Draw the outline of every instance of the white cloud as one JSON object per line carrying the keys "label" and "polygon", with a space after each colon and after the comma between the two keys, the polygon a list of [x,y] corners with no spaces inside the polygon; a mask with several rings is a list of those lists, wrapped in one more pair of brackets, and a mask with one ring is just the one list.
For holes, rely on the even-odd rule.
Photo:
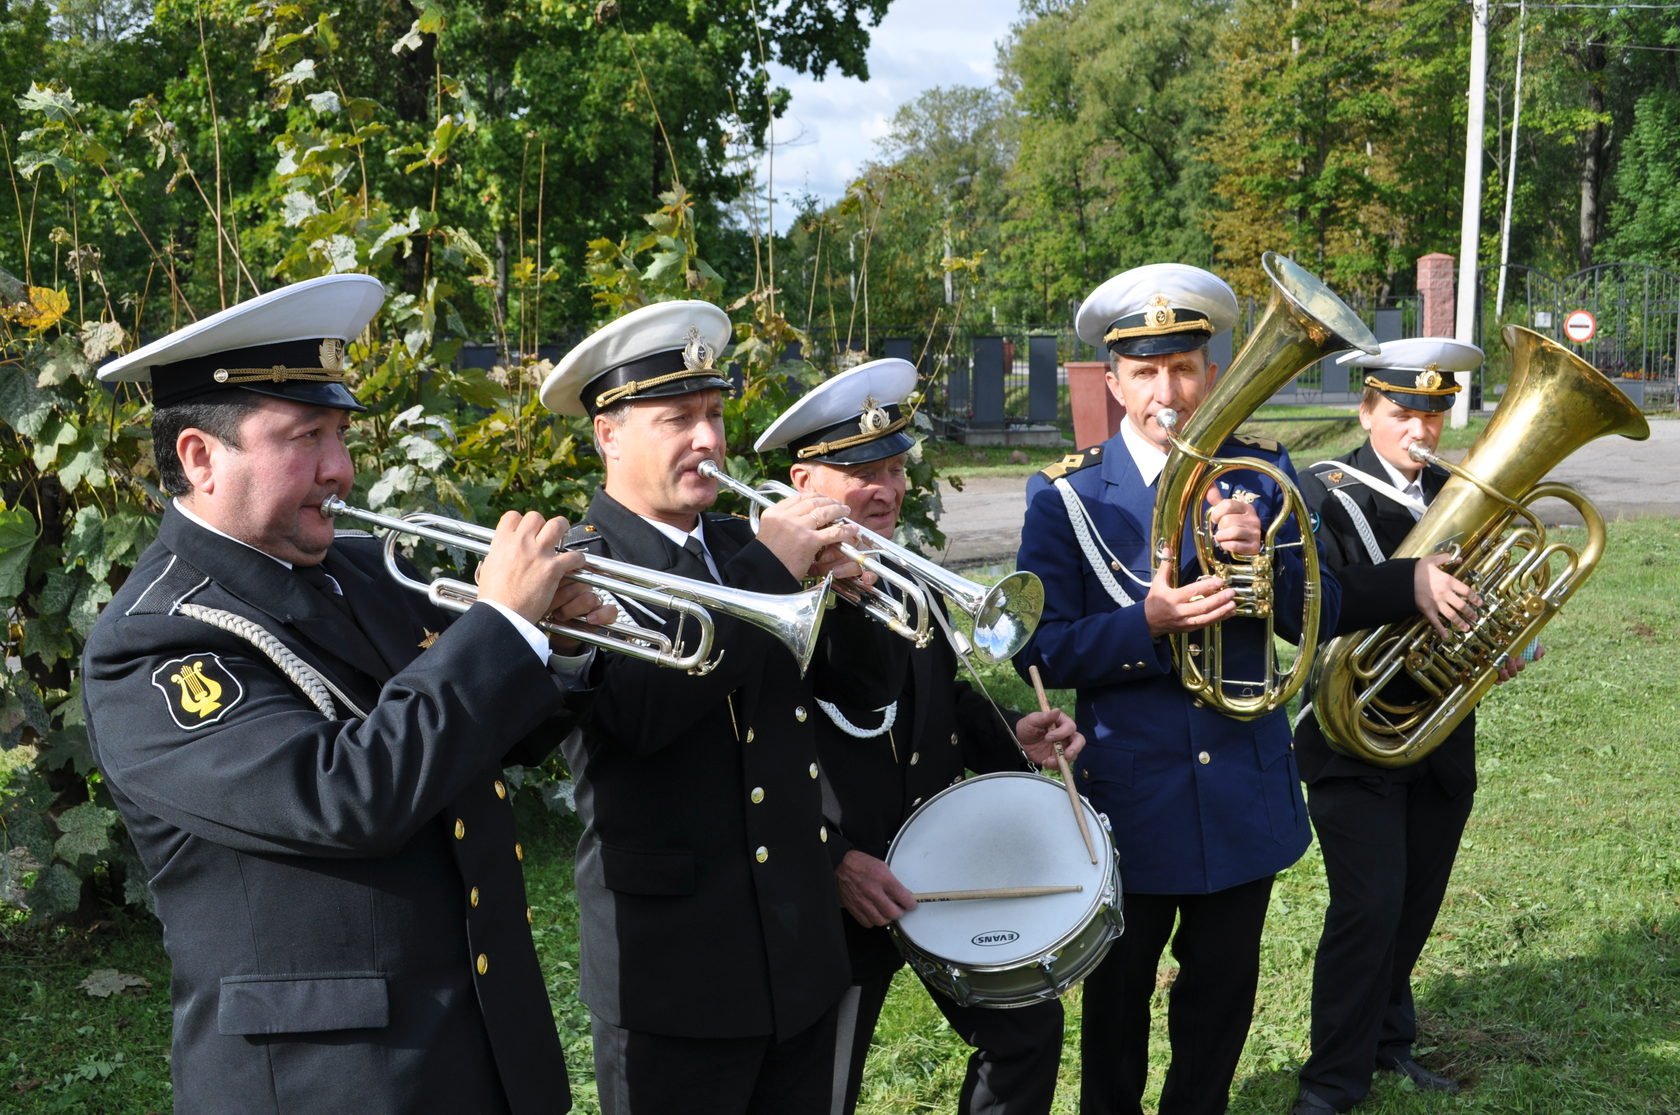
{"label": "white cloud", "polygon": [[832,74],[822,82],[772,66],[772,79],[791,90],[790,106],[774,129],[773,188],[778,230],[785,230],[793,212],[788,196],[810,193],[829,203],[839,198],[867,161],[879,157],[877,142],[888,134],[890,122],[898,108],[934,86],[991,85],[996,79],[996,49],[1019,19],[1019,0],[967,0],[959,5],[946,0],[894,0],[880,26],[873,30],[867,54],[870,78],[866,83]]}

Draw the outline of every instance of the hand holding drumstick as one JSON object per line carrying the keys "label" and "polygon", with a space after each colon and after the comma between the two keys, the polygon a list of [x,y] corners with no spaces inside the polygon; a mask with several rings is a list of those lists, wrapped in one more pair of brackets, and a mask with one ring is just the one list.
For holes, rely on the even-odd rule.
{"label": "hand holding drumstick", "polygon": [[[1038,671],[1035,665],[1027,668],[1041,707],[1041,712],[1024,717],[1017,729],[1017,736],[1030,758],[1044,766],[1056,765],[1062,776],[1079,829],[1092,864],[1099,861],[1068,761],[1077,755],[1084,745],[1084,739],[1065,713],[1051,708]],[[1033,745],[1029,744],[1023,733],[1028,721],[1036,716],[1051,718],[1057,729],[1045,731]],[[1042,755],[1042,746],[1046,742],[1053,748],[1053,755]],[[1064,726],[1070,731],[1061,731]]]}

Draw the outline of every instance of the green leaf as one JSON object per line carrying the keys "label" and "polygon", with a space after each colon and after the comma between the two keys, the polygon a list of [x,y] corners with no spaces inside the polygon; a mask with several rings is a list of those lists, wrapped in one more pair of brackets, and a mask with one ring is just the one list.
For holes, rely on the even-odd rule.
{"label": "green leaf", "polygon": [[55,862],[42,871],[26,895],[25,904],[36,916],[44,918],[73,911],[79,907],[82,881],[77,874],[64,864]]}
{"label": "green leaf", "polygon": [[63,344],[55,344],[51,353],[43,363],[37,377],[37,386],[44,389],[59,386],[83,376],[90,366],[80,352]]}
{"label": "green leaf", "polygon": [[37,438],[52,414],[52,397],[38,387],[34,376],[18,373],[9,369],[0,369],[0,420],[8,424],[25,438]]}
{"label": "green leaf", "polygon": [[69,769],[84,776],[93,773],[97,768],[94,762],[85,727],[77,725],[54,730],[48,733],[40,747],[38,763],[41,768],[50,770]]}
{"label": "green leaf", "polygon": [[110,831],[118,820],[118,813],[90,802],[84,802],[60,814],[56,819],[61,835],[54,847],[54,856],[73,864],[82,856],[98,857],[111,846]]}
{"label": "green leaf", "polygon": [[25,907],[25,897],[29,876],[40,869],[41,864],[32,858],[27,847],[15,846],[0,854],[0,904],[16,909]]}
{"label": "green leaf", "polygon": [[122,326],[114,322],[101,322],[89,321],[83,323],[81,329],[82,354],[90,367],[101,362],[120,347],[126,335]]}
{"label": "green leaf", "polygon": [[131,989],[146,989],[151,987],[151,982],[142,976],[122,973],[114,969],[95,969],[77,985],[90,996],[100,998],[107,998]]}
{"label": "green leaf", "polygon": [[0,609],[9,608],[24,587],[29,559],[34,547],[37,531],[36,521],[31,511],[21,506],[11,509],[0,509]]}
{"label": "green leaf", "polygon": [[59,447],[74,443],[76,431],[74,426],[54,416],[45,424],[36,440],[32,458],[35,467],[42,472],[52,471],[57,461]]}
{"label": "green leaf", "polygon": [[28,92],[15,98],[17,105],[24,113],[37,112],[56,122],[73,122],[76,106],[73,94],[69,90],[61,91],[33,83]]}

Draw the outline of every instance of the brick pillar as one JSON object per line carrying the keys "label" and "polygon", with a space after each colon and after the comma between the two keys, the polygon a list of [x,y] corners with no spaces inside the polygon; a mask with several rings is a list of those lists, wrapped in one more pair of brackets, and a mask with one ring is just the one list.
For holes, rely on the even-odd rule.
{"label": "brick pillar", "polygon": [[1423,302],[1420,329],[1420,335],[1435,337],[1454,337],[1456,328],[1455,282],[1455,257],[1446,253],[1436,252],[1419,257],[1417,268],[1417,287]]}

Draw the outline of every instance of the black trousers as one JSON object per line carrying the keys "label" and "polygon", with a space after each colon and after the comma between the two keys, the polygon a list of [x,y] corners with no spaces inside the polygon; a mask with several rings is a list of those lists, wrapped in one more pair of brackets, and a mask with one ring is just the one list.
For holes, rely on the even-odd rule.
{"label": "black trousers", "polygon": [[1309,787],[1308,808],[1325,862],[1330,902],[1314,965],[1310,1056],[1300,1072],[1301,1085],[1343,1112],[1367,1095],[1375,1066],[1410,1056],[1417,1029],[1409,977],[1433,927],[1474,798],[1472,792],[1449,798],[1425,768],[1408,768],[1397,776],[1322,779]]}
{"label": "black trousers", "polygon": [[[1059,1068],[1063,1029],[1063,1009],[1059,999],[1011,1009],[960,1006],[947,996],[929,987],[931,998],[963,1041],[975,1050],[970,1056],[957,1111],[963,1115],[1048,1115],[1053,1101]],[[856,1106],[870,1043],[894,974],[890,974],[851,986],[841,1004],[834,1063],[834,1089],[831,1115],[851,1115]]]}
{"label": "black trousers", "polygon": [[1207,895],[1127,894],[1124,899],[1125,932],[1083,985],[1081,1112],[1085,1115],[1139,1115],[1147,1077],[1151,998],[1156,987],[1159,958],[1168,943],[1180,969],[1169,991],[1168,1024],[1171,1054],[1158,1115],[1218,1115],[1227,1109],[1230,1086],[1250,1023],[1258,979],[1260,938],[1273,881],[1271,876]]}
{"label": "black trousers", "polygon": [[736,1038],[698,1038],[652,1034],[614,1026],[592,1014],[594,1057],[602,1115],[823,1115],[827,1113],[837,1005],[812,1026],[780,1043],[772,1036]]}

